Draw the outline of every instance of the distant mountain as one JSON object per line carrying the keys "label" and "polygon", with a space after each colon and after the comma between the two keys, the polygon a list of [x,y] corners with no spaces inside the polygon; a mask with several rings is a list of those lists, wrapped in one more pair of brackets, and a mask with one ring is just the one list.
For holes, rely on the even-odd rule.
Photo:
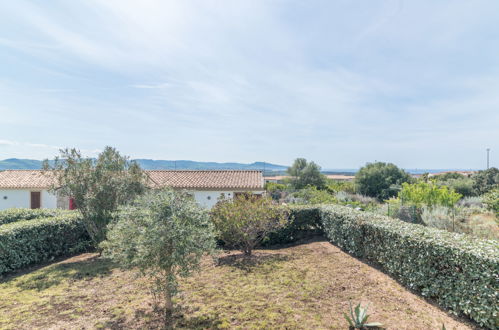
{"label": "distant mountain", "polygon": [[[171,170],[175,169],[198,170],[256,170],[275,171],[283,171],[287,169],[287,166],[272,164],[264,162],[255,162],[250,164],[234,163],[201,162],[186,160],[176,160],[178,161],[166,160],[136,159],[135,160],[143,169],[150,170]],[[11,158],[0,161],[0,170],[13,169],[42,169],[42,161],[36,160]]]}
{"label": "distant mountain", "polygon": [[10,158],[12,159],[7,159],[0,161],[0,170],[11,169],[41,169],[42,165],[42,161],[36,160]]}

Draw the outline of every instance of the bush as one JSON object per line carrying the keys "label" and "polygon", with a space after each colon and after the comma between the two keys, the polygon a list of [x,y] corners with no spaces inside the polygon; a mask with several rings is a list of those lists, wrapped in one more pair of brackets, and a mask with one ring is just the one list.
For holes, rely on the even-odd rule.
{"label": "bush", "polygon": [[290,179],[290,183],[294,189],[302,189],[308,186],[314,186],[320,189],[324,188],[326,184],[326,177],[320,172],[322,168],[313,162],[307,162],[307,160],[303,158],[297,158],[294,162],[292,166],[287,169],[287,172],[291,178]]}
{"label": "bush", "polygon": [[106,240],[101,245],[104,249],[104,254],[116,261],[123,267],[128,268],[137,267],[141,274],[149,277],[154,281],[153,293],[165,303],[165,310],[167,315],[171,313],[173,306],[172,297],[177,291],[177,276],[186,276],[199,267],[200,260],[203,254],[213,251],[215,247],[214,231],[207,212],[199,207],[192,197],[187,194],[170,190],[164,190],[159,192],[154,191],[136,199],[131,206],[119,208],[118,221],[110,224]]}
{"label": "bush", "polygon": [[286,225],[287,213],[284,208],[280,207],[267,198],[255,195],[247,194],[234,199],[219,201],[211,211],[211,217],[220,238],[227,246],[239,249],[246,255],[251,255],[252,251],[269,233],[285,226]]}
{"label": "bush", "polygon": [[482,198],[478,196],[473,196],[469,197],[465,197],[461,199],[458,203],[459,206],[466,207],[482,208],[484,207]]}
{"label": "bush", "polygon": [[13,208],[0,211],[0,225],[19,221],[36,219],[39,218],[44,218],[64,215],[65,214],[71,214],[71,211],[56,209],[36,209],[16,208]]}
{"label": "bush", "polygon": [[422,210],[421,218],[424,225],[431,227],[440,229],[454,232],[456,224],[456,216],[455,212],[456,211],[444,206],[438,206],[433,208],[425,207]]}
{"label": "bush", "polygon": [[474,193],[477,195],[482,195],[496,188],[499,188],[499,169],[493,167],[486,170],[480,171],[472,176]]}
{"label": "bush", "polygon": [[137,163],[122,155],[115,149],[108,146],[98,155],[97,159],[83,157],[79,150],[73,149],[60,150],[61,157],[56,157],[51,167],[48,161],[44,161],[44,170],[54,170],[56,181],[52,185],[51,190],[63,196],[71,196],[76,204],[78,212],[82,215],[82,220],[96,248],[106,237],[107,226],[119,206],[126,204],[145,191],[147,177]]}
{"label": "bush", "polygon": [[487,207],[487,208],[496,213],[496,216],[499,217],[499,188],[495,188],[497,189],[492,190],[484,196],[484,203]]}
{"label": "bush", "polygon": [[343,206],[325,206],[320,208],[320,215],[325,233],[331,242],[352,254],[375,263],[409,288],[419,292],[424,296],[435,299],[440,305],[451,310],[457,314],[467,315],[481,325],[491,328],[497,328],[499,287],[497,278],[499,266],[499,246],[497,241],[475,239],[462,234],[452,233],[419,225],[405,223],[386,217],[358,211]]}
{"label": "bush", "polygon": [[469,178],[463,176],[463,178],[455,179],[451,179],[445,182],[441,183],[447,186],[451,189],[464,196],[472,196],[476,193],[475,192],[473,188],[473,179]]}
{"label": "bush", "polygon": [[284,210],[284,212],[289,212],[289,216],[283,228],[270,232],[267,237],[263,240],[261,245],[268,246],[279,244],[287,244],[295,242],[299,240],[322,234],[322,228],[319,213],[319,208],[311,206],[300,206],[296,205]]}
{"label": "bush", "polygon": [[85,250],[92,244],[79,215],[73,212],[72,214],[66,214],[62,216],[43,218],[21,221],[0,226],[0,274],[19,269],[26,266],[41,262],[49,261],[57,257],[65,256]]}
{"label": "bush", "polygon": [[400,169],[395,165],[390,163],[377,162],[375,163],[369,163],[358,171],[355,176],[355,184],[358,192],[361,194],[377,198],[379,200],[384,200],[396,195],[399,190],[402,183],[411,181],[410,175],[404,171]]}
{"label": "bush", "polygon": [[291,195],[306,204],[320,204],[335,203],[336,201],[335,197],[325,190],[320,190],[313,186],[309,186],[296,192]]}
{"label": "bush", "polygon": [[426,206],[431,207],[438,205],[449,207],[453,207],[462,196],[446,186],[438,186],[433,183],[420,182],[413,184],[403,183],[402,188],[398,195],[403,204],[408,204],[420,207]]}

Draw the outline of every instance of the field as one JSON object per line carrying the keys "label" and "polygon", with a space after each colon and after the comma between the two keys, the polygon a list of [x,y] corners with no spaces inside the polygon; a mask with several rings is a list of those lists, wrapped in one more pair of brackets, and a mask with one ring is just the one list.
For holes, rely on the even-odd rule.
{"label": "field", "polygon": [[[347,329],[343,313],[348,311],[348,302],[369,304],[370,320],[380,322],[388,329],[441,329],[443,324],[449,329],[470,329],[474,326],[461,319],[454,318],[431,303],[410,292],[388,276],[343,252],[325,241],[313,241],[301,245],[269,250],[257,250],[254,257],[248,260],[241,257],[238,252],[221,252],[217,259],[205,258],[200,272],[180,282],[182,293],[176,298],[177,308],[174,315],[174,327],[187,329],[204,328],[229,328],[334,329]],[[76,328],[161,328],[161,316],[155,313],[145,279],[135,277],[132,271],[118,269],[110,262],[92,254],[87,253],[35,269],[12,275],[0,282],[0,329],[22,329],[45,328],[61,329]]]}

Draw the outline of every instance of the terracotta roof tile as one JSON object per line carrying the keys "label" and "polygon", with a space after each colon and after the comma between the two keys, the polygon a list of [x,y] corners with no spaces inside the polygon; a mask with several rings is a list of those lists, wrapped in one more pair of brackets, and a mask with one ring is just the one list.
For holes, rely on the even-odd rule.
{"label": "terracotta roof tile", "polygon": [[249,170],[153,170],[147,172],[151,181],[159,187],[164,187],[168,186],[173,188],[190,189],[248,189],[263,190],[264,181],[261,171]]}
{"label": "terracotta roof tile", "polygon": [[38,189],[49,188],[55,180],[53,173],[47,171],[35,170],[5,170],[0,172],[0,188],[15,189],[21,189],[34,188]]}
{"label": "terracotta roof tile", "polygon": [[[261,171],[230,170],[154,170],[152,171],[146,171],[153,187],[169,187],[181,189],[218,189],[222,190],[231,189],[246,189],[263,190],[264,181]],[[36,170],[6,170],[0,172],[0,188],[8,189],[49,188],[55,179],[51,172]]]}

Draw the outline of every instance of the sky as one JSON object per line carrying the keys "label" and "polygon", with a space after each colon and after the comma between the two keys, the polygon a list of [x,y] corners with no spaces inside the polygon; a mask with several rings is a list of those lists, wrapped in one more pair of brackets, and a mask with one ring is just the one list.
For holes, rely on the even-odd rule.
{"label": "sky", "polygon": [[288,165],[298,156],[313,160],[324,168],[358,168],[367,162],[387,161],[404,168],[445,168],[480,169],[486,166],[486,148],[490,148],[490,166],[499,166],[499,1],[464,0],[436,1],[374,0],[370,1],[340,0],[163,1],[143,0],[27,1],[0,1],[0,158],[52,159],[61,147],[76,147],[86,155],[94,156],[108,144],[133,158],[206,161],[267,162]]}

